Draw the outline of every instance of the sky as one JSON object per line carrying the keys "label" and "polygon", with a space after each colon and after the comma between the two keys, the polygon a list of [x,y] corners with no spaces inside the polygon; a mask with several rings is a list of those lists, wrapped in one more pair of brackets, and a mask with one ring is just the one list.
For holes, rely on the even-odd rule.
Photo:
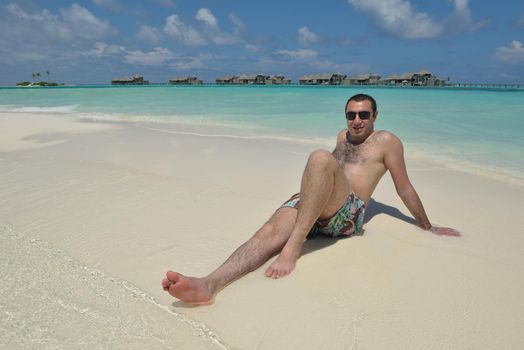
{"label": "sky", "polygon": [[389,75],[426,70],[441,78],[457,83],[487,83],[524,84],[524,0],[328,0],[320,1],[278,0],[253,1],[245,0],[85,0],[70,1],[0,0],[0,85],[11,85],[21,81],[32,81],[32,73],[41,72],[40,79],[69,84],[108,84],[112,78],[140,74],[151,82],[167,82],[171,77],[192,75],[211,83],[218,77],[245,74],[282,74],[296,82],[304,74],[336,73],[351,75],[374,73],[386,79]]}

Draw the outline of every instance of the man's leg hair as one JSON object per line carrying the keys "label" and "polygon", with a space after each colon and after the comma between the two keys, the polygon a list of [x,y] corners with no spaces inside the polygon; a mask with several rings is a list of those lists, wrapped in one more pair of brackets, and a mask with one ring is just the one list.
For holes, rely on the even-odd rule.
{"label": "man's leg hair", "polygon": [[[301,197],[298,211],[292,208],[280,208],[273,215],[250,239],[235,250],[225,262],[206,277],[202,278],[187,277],[172,271],[168,271],[162,283],[164,289],[177,298],[188,303],[199,304],[212,304],[217,293],[226,286],[247,273],[256,269],[281,250],[290,238],[293,231],[300,230],[303,234],[302,240],[317,219],[332,216],[340,209],[349,193],[347,181],[335,158],[328,151],[315,151],[310,156],[303,175],[301,185]],[[270,267],[266,272],[266,276],[275,278],[282,277],[277,272],[276,276]]]}
{"label": "man's leg hair", "polygon": [[162,282],[163,288],[175,297],[185,302],[195,304],[212,304],[216,294],[230,283],[261,266],[274,255],[280,251],[289,238],[298,212],[292,208],[279,208],[272,216],[251,238],[234,251],[224,263],[206,277],[202,278],[187,277],[177,272],[168,271],[165,278]]}
{"label": "man's leg hair", "polygon": [[300,199],[296,221],[289,239],[286,243],[281,254],[270,266],[266,272],[266,276],[274,278],[279,278],[288,274],[293,270],[296,259],[298,259],[303,242],[317,219],[326,219],[331,217],[336,214],[343,205],[350,192],[349,184],[338,162],[332,154],[323,150],[319,150],[314,152],[310,155],[302,177]]}

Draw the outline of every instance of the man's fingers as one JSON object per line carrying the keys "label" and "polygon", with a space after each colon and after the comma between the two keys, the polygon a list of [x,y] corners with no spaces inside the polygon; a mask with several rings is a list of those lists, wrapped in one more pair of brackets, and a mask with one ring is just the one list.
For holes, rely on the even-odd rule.
{"label": "man's fingers", "polygon": [[442,235],[449,236],[457,237],[461,236],[461,233],[458,231],[452,228],[440,227],[433,227],[431,231],[436,234],[438,235]]}

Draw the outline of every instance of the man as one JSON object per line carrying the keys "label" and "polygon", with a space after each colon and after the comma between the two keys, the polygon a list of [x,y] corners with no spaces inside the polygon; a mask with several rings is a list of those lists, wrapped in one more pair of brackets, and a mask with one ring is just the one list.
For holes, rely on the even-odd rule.
{"label": "man", "polygon": [[459,232],[451,228],[436,227],[432,226],[425,212],[421,201],[407,175],[401,141],[389,131],[374,131],[374,124],[378,115],[376,102],[371,96],[359,94],[349,98],[345,108],[347,127],[339,133],[335,150],[331,153],[323,150],[314,151],[309,157],[302,178],[300,192],[282,205],[262,227],[245,243],[238,248],[220,267],[204,278],[187,277],[177,272],[168,271],[162,283],[163,289],[182,301],[193,304],[211,304],[216,294],[227,285],[245,274],[258,268],[279,251],[279,256],[265,271],[266,276],[272,278],[281,278],[292,272],[300,255],[302,246],[307,236],[319,234],[338,237],[349,236],[361,229],[365,210],[373,192],[382,176],[389,170],[398,194],[421,228],[438,235],[459,236]]}

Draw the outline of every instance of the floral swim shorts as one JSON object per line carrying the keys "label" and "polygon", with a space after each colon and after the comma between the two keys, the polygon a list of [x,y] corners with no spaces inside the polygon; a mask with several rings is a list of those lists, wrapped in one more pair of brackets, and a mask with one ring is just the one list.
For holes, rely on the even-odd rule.
{"label": "floral swim shorts", "polygon": [[[361,199],[357,197],[355,193],[351,192],[346,201],[339,211],[331,218],[324,220],[317,220],[310,232],[307,238],[311,238],[319,234],[331,237],[345,237],[350,236],[361,230],[363,225],[365,212],[365,204]],[[300,198],[300,194],[296,193],[279,208],[297,208]]]}

